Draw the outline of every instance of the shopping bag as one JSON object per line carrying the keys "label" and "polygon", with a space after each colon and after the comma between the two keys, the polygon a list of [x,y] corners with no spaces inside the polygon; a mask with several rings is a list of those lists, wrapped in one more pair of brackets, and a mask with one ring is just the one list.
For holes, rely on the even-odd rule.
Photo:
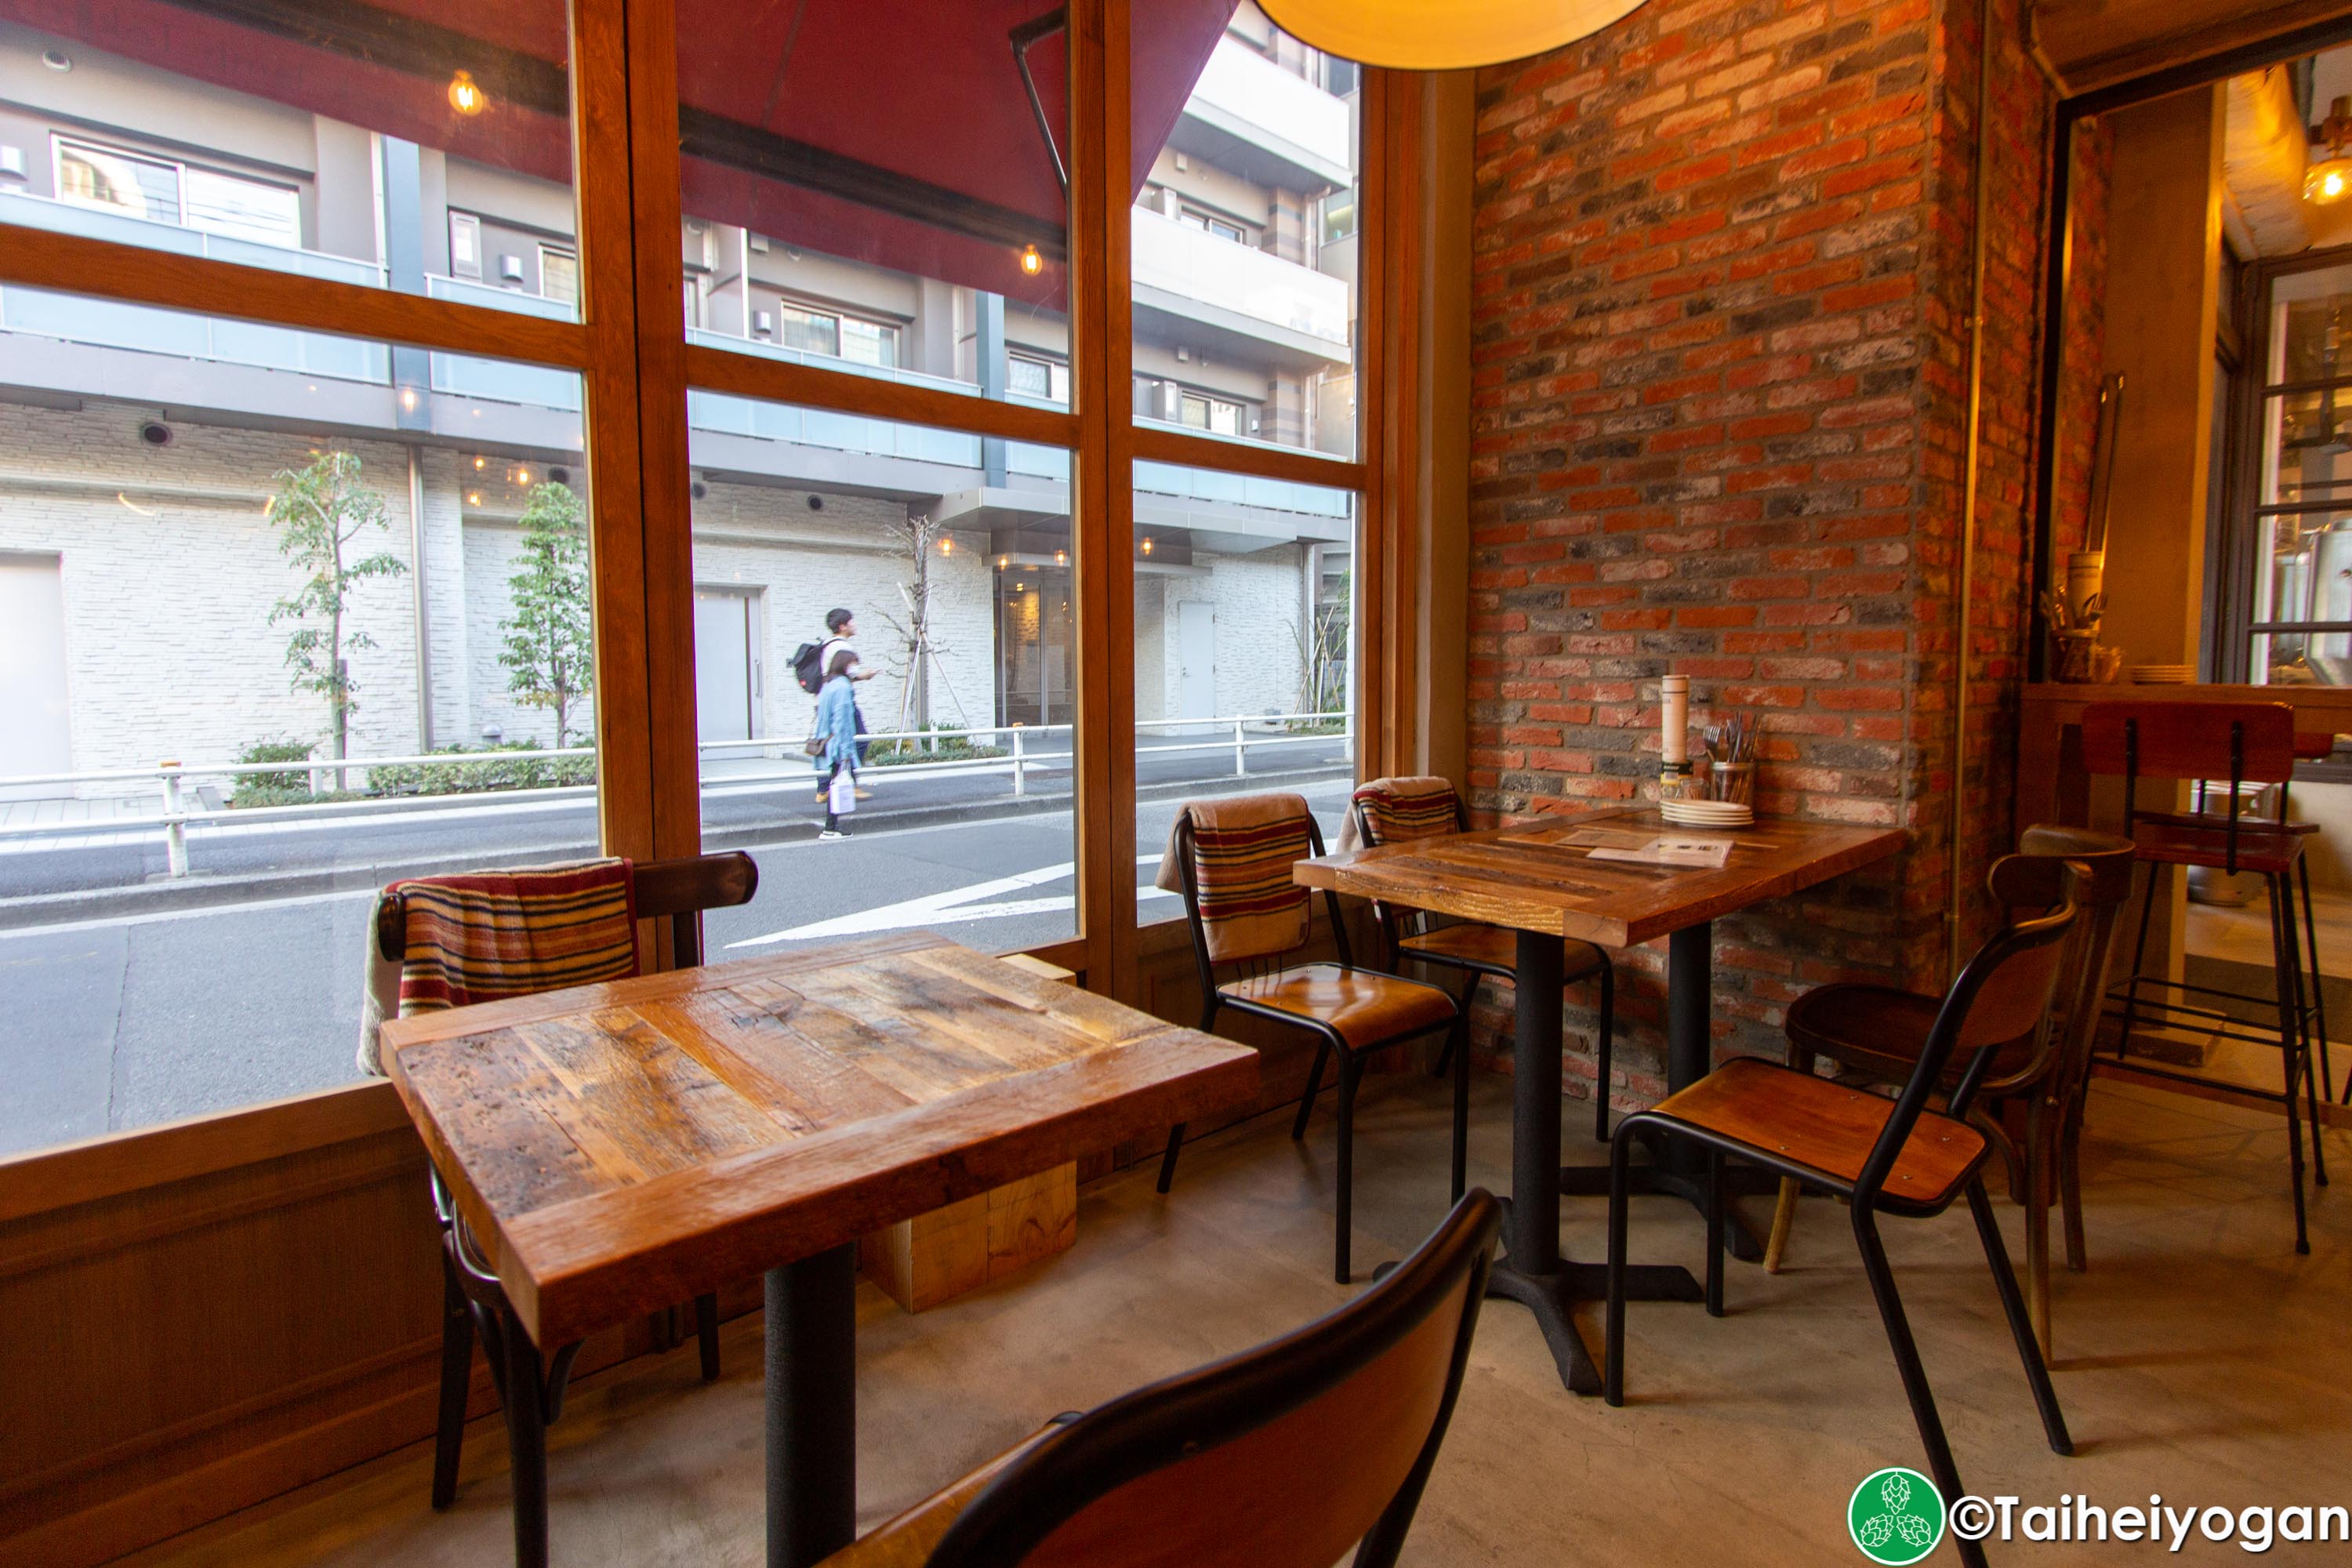
{"label": "shopping bag", "polygon": [[835,816],[845,816],[854,813],[856,806],[856,782],[853,774],[845,770],[835,775],[830,784],[828,809]]}

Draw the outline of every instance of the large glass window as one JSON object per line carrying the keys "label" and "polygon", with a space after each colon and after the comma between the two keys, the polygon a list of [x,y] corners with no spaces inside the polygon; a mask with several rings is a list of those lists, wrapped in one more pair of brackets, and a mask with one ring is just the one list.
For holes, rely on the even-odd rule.
{"label": "large glass window", "polygon": [[1175,812],[1187,800],[1276,788],[1303,793],[1333,842],[1355,777],[1353,699],[1355,496],[1349,491],[1146,461],[1136,464],[1134,542],[1136,594],[1134,681],[1138,759],[1139,919],[1149,922],[1181,917],[1181,902],[1151,884]]}
{"label": "large glass window", "polygon": [[[748,847],[762,865],[761,895],[750,909],[712,917],[713,940],[745,950],[911,927],[938,930],[990,951],[1034,946],[1075,936],[1073,787],[1076,626],[1067,454],[1065,450],[698,391],[689,399],[698,725],[705,843]],[[803,743],[817,726],[824,673],[838,655],[852,666],[843,697],[854,726],[851,812],[832,819],[842,838],[824,838],[834,757],[812,759]]]}
{"label": "large glass window", "polygon": [[1067,356],[1067,57],[1062,13],[1018,0],[917,7],[872,0],[816,0],[751,14],[717,0],[682,0],[677,8],[686,265],[691,342],[995,398],[1033,395],[1012,383],[1013,354]]}
{"label": "large glass window", "polygon": [[2338,263],[2272,276],[2263,310],[2264,350],[2257,412],[2252,546],[2251,678],[2255,681],[2352,684],[2352,264]]}
{"label": "large glass window", "polygon": [[41,27],[0,21],[0,152],[11,174],[0,174],[0,221],[394,290],[571,318],[577,309],[565,0],[497,0],[420,25],[370,5],[339,6],[314,26],[294,27],[242,6],[173,6],[168,26],[156,25],[140,6],[50,7]]}
{"label": "large glass window", "polygon": [[1356,455],[1357,240],[1354,236],[1360,76],[1281,32],[1254,5],[1188,0],[1135,14],[1132,142],[1138,178],[1130,225],[1137,420],[1347,458]]}
{"label": "large glass window", "polygon": [[375,887],[402,875],[593,855],[598,837],[580,380],[572,372],[457,356],[7,285],[0,287],[0,348],[13,389],[0,395],[0,901],[16,910],[0,943],[15,1020],[0,1045],[0,1154],[352,1081],[362,958]]}

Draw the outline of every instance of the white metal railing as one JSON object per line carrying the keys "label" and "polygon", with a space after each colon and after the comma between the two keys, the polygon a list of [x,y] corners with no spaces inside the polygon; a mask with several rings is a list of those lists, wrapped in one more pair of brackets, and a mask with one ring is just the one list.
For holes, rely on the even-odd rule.
{"label": "white metal railing", "polygon": [[1221,37],[1194,86],[1185,111],[1198,116],[1215,118],[1224,127],[1284,157],[1302,162],[1326,176],[1344,179],[1352,162],[1349,104],[1231,37]]}
{"label": "white metal railing", "polygon": [[1296,331],[1324,343],[1335,363],[1348,360],[1351,323],[1347,282],[1251,247],[1191,227],[1140,205],[1131,209],[1131,273],[1135,286],[1158,288],[1180,299],[1222,309],[1257,321]]}
{"label": "white metal railing", "polygon": [[[0,838],[81,836],[154,829],[163,834],[170,876],[190,874],[186,830],[190,825],[327,819],[480,805],[496,808],[593,798],[593,784],[433,793],[259,806],[213,806],[187,798],[189,780],[302,774],[315,792],[322,774],[352,774],[384,767],[504,767],[596,756],[591,746],[536,751],[504,751],[268,763],[189,763],[169,759],[151,766],[0,777],[0,795],[31,787],[149,782],[159,791],[160,809],[155,814],[0,825]],[[1075,737],[1072,724],[876,732],[862,737],[869,745],[961,741],[1002,750],[1003,755],[879,764],[890,778],[1005,775],[1015,798],[1027,795],[1030,773],[1066,771],[1075,759],[1072,748],[1049,749],[1054,739]],[[1354,742],[1351,717],[1342,710],[1139,721],[1138,731],[1179,737],[1171,743],[1136,746],[1139,757],[1231,751],[1234,777],[1247,777],[1249,749]],[[808,780],[812,769],[798,739],[698,742],[704,795]],[[707,763],[728,760],[724,752],[751,763],[780,761],[789,764],[772,770],[712,773]],[[1337,731],[1282,733],[1288,725],[1335,723]]]}

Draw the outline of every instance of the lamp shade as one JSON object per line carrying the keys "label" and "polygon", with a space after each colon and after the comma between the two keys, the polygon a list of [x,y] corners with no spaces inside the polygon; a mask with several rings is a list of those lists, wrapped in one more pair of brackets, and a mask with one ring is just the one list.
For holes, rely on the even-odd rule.
{"label": "lamp shade", "polygon": [[1588,37],[1637,9],[1644,0],[1259,0],[1260,8],[1284,30],[1318,50],[1369,65],[1401,69],[1454,69],[1496,63],[1538,54]]}

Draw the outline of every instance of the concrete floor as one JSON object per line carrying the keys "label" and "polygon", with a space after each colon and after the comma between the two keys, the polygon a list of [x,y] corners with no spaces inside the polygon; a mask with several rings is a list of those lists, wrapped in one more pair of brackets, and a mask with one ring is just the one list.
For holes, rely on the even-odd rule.
{"label": "concrete floor", "polygon": [[[2252,1111],[2100,1082],[2084,1152],[2092,1271],[2057,1278],[2055,1378],[2078,1448],[2071,1460],[2049,1453],[1964,1208],[1936,1221],[1886,1223],[1896,1273],[1968,1486],[2035,1503],[2083,1493],[2097,1505],[2352,1505],[2352,1341],[2341,1329],[2352,1289],[2352,1197],[2322,1192],[2313,1202],[2311,1257],[2293,1253],[2283,1124]],[[1919,1445],[1840,1208],[1809,1200],[1780,1276],[1732,1263],[1727,1320],[1711,1321],[1696,1304],[1633,1306],[1626,1408],[1565,1393],[1527,1313],[1502,1301],[1486,1309],[1458,1413],[1403,1559],[1410,1564],[1817,1564],[1859,1561],[1843,1522],[1853,1487],[1879,1466],[1921,1464]],[[1300,1148],[1271,1115],[1188,1149],[1172,1198],[1156,1196],[1148,1170],[1127,1171],[1086,1191],[1075,1250],[997,1287],[917,1318],[863,1288],[859,1356],[861,1528],[880,1521],[1067,1407],[1079,1407],[1295,1326],[1347,1297],[1328,1278],[1332,1132],[1327,1112]],[[730,1326],[725,1379],[708,1388],[694,1381],[691,1348],[581,1389],[556,1431],[551,1466],[553,1560],[569,1565],[751,1564],[761,1561],[761,1407],[756,1321]],[[510,1540],[500,1433],[478,1422],[457,1507],[437,1517],[425,1504],[428,1459],[421,1447],[143,1555],[149,1564],[328,1563],[402,1568],[504,1563]],[[1409,1246],[1444,1209],[1444,1088],[1423,1078],[1372,1079],[1360,1113],[1357,1257],[1362,1268]],[[1633,1258],[1700,1263],[1698,1217],[1677,1202],[1636,1202]],[[1507,1186],[1509,1085],[1486,1077],[1475,1084],[1472,1180]],[[1575,1258],[1601,1256],[1602,1205],[1569,1200],[1562,1237]],[[2147,1545],[2093,1549],[2222,1563],[2245,1554],[2191,1534],[2178,1554]],[[2089,1550],[1995,1544],[1995,1558],[2082,1561]],[[2329,1133],[2330,1162],[2352,1183],[2352,1138]],[[2313,1561],[2345,1561],[2339,1546],[2275,1548]],[[2021,1256],[2017,1210],[2001,1204],[2013,1251]],[[1570,1126],[1570,1159],[1600,1157]]]}

